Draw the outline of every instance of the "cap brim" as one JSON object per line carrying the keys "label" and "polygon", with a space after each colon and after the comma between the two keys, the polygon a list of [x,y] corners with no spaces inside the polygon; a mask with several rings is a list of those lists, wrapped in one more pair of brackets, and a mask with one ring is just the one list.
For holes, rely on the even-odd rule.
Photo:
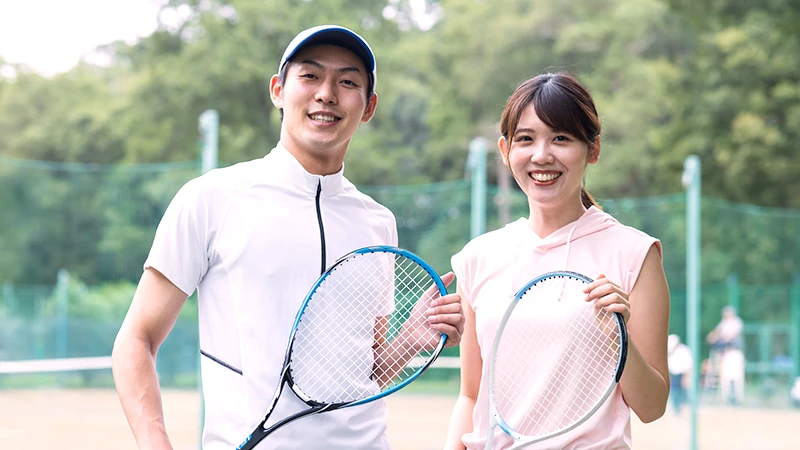
{"label": "cap brim", "polygon": [[306,47],[314,45],[336,45],[347,49],[353,52],[364,62],[367,72],[373,72],[375,69],[375,64],[374,57],[370,49],[361,37],[345,29],[336,28],[334,29],[324,29],[311,34],[295,47],[293,51],[285,57],[284,63],[292,58],[301,50]]}

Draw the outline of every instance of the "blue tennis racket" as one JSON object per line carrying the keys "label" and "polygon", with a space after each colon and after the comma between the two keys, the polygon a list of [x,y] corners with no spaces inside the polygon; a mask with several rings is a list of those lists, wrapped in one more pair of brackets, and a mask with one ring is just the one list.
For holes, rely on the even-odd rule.
{"label": "blue tennis racket", "polygon": [[[446,294],[445,286],[435,271],[419,257],[405,250],[388,246],[376,246],[356,250],[339,259],[323,273],[310,290],[298,311],[288,342],[278,387],[263,420],[237,449],[250,450],[276,430],[302,417],[372,402],[401,389],[421,375],[440,354],[447,336],[429,327],[425,313],[431,301]],[[309,407],[267,426],[268,421],[286,385]]]}
{"label": "blue tennis racket", "polygon": [[489,427],[485,450],[516,449],[544,441],[566,433],[584,423],[601,407],[614,390],[622,375],[627,355],[627,332],[622,315],[595,308],[594,303],[585,301],[586,295],[583,291],[593,280],[581,274],[563,271],[546,273],[530,281],[517,292],[499,323],[489,358]]}

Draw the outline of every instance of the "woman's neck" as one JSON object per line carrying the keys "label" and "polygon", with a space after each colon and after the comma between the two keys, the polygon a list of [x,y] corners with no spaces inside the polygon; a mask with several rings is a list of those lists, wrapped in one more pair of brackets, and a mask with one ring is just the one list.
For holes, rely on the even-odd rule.
{"label": "woman's neck", "polygon": [[530,215],[527,222],[529,227],[540,237],[544,238],[568,224],[577,221],[588,210],[579,202],[566,207],[563,205],[552,207],[545,207],[541,205],[530,204]]}

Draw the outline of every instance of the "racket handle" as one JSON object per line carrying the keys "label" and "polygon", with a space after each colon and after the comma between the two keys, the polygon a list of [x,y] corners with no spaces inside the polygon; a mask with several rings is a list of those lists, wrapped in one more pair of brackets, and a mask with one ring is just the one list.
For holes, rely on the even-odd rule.
{"label": "racket handle", "polygon": [[494,431],[497,425],[495,418],[493,413],[489,413],[491,414],[489,420],[489,426],[485,445],[484,450],[493,450],[493,439]]}

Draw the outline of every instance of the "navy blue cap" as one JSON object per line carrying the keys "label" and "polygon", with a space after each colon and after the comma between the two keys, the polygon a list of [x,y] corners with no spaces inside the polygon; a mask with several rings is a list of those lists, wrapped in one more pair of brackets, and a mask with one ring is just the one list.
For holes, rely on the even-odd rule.
{"label": "navy blue cap", "polygon": [[284,68],[285,64],[303,48],[313,45],[323,45],[323,44],[340,46],[349,50],[356,54],[364,63],[367,71],[372,74],[373,89],[377,81],[376,70],[376,63],[374,55],[366,40],[356,33],[344,27],[333,25],[322,25],[307,29],[298,34],[289,44],[286,49],[281,60],[278,73]]}

